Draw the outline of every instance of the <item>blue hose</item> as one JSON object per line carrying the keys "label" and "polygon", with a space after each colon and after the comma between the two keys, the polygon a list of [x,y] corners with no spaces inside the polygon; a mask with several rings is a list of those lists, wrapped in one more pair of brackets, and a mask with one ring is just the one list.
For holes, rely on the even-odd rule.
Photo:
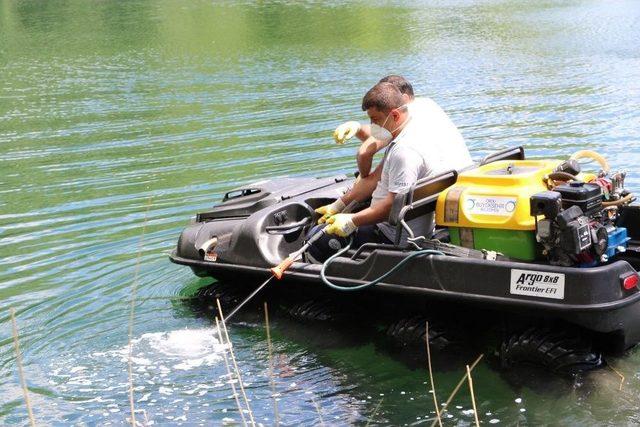
{"label": "blue hose", "polygon": [[347,246],[336,253],[324,262],[320,274],[322,281],[331,288],[340,291],[355,291],[364,289],[376,285],[389,276],[398,270],[410,260],[416,257],[424,255],[445,255],[444,253],[434,250],[420,250],[412,253],[383,275],[372,281],[356,286],[348,286],[348,287],[336,285],[328,280],[325,273],[327,267],[338,257],[350,249],[353,240],[351,240]]}

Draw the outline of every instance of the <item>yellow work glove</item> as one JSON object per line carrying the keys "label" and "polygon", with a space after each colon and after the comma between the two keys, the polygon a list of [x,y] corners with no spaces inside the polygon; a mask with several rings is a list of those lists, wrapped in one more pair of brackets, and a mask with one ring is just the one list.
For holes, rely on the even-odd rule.
{"label": "yellow work glove", "polygon": [[348,121],[338,126],[335,130],[333,134],[334,141],[338,144],[343,144],[346,140],[351,138],[359,131],[361,126],[359,122],[353,121]]}
{"label": "yellow work glove", "polygon": [[352,219],[354,215],[352,214],[336,214],[328,219],[327,222],[329,225],[325,228],[326,234],[334,234],[341,237],[347,237],[357,229]]}
{"label": "yellow work glove", "polygon": [[336,201],[331,204],[322,206],[314,210],[321,215],[322,215],[318,221],[318,224],[322,224],[326,222],[328,218],[336,214],[341,212],[345,207],[345,205],[339,197]]}

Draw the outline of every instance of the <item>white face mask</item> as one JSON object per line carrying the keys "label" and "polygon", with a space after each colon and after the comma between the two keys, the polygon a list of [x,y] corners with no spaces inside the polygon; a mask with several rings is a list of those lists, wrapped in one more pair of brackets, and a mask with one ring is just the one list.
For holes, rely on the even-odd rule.
{"label": "white face mask", "polygon": [[381,141],[385,141],[386,142],[391,141],[392,137],[392,134],[386,129],[376,124],[373,123],[370,125],[371,129],[371,135],[375,138]]}
{"label": "white face mask", "polygon": [[[383,125],[379,127],[390,134],[389,135],[393,134],[395,132],[406,124],[410,118],[411,117],[407,117],[407,118],[403,123],[399,124],[396,128],[391,131],[390,131],[383,127],[385,126],[391,114],[391,111],[386,117],[382,124]],[[397,108],[396,107],[397,110],[408,107],[408,104],[404,104]],[[372,124],[372,131],[373,133],[373,128],[374,124]]]}

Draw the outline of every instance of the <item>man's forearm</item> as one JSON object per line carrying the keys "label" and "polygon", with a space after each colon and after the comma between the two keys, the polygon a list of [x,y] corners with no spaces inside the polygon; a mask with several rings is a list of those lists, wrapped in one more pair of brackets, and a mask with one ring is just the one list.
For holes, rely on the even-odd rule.
{"label": "man's forearm", "polygon": [[375,205],[361,211],[354,215],[353,219],[354,225],[358,226],[375,224],[386,221],[388,218],[391,210],[393,198],[387,198]]}
{"label": "man's forearm", "polygon": [[352,201],[362,202],[368,199],[373,192],[372,190],[369,194],[368,189],[362,189],[354,187],[340,198],[345,205],[349,205]]}
{"label": "man's forearm", "polygon": [[369,176],[357,180],[352,189],[340,198],[346,206],[354,200],[361,202],[365,201],[372,196],[381,177],[382,171],[382,165],[379,164]]}
{"label": "man's forearm", "polygon": [[372,164],[373,162],[373,158],[377,151],[377,145],[375,139],[370,137],[362,143],[358,150],[357,157],[357,163],[358,169],[362,178],[367,177],[371,171]]}
{"label": "man's forearm", "polygon": [[372,136],[363,141],[358,150],[357,159],[358,168],[361,175],[364,177],[368,176],[372,166],[374,155],[389,145],[389,140],[381,139]]}

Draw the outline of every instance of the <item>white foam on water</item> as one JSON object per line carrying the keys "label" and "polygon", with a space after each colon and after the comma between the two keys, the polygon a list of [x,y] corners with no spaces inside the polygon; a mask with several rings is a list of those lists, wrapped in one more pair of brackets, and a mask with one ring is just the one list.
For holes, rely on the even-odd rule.
{"label": "white foam on water", "polygon": [[[212,329],[181,329],[167,332],[146,333],[137,338],[132,340],[131,361],[136,372],[143,373],[147,367],[164,374],[168,374],[173,370],[179,370],[186,371],[205,366],[212,366],[222,361],[222,354],[229,346],[221,343]],[[127,345],[116,350],[92,353],[92,357],[117,357],[123,362],[129,362],[129,346]]]}
{"label": "white foam on water", "polygon": [[160,352],[166,355],[180,357],[203,356],[214,352],[218,353],[226,349],[226,345],[222,345],[217,338],[213,329],[182,329],[174,331],[143,334],[139,339],[134,341],[135,344],[147,342],[150,346],[155,348]]}
{"label": "white foam on water", "polygon": [[[196,424],[210,420],[212,411],[205,411],[198,415],[198,408],[209,406],[209,400],[215,402],[216,410],[227,416],[226,424],[238,424],[232,413],[237,414],[229,383],[237,383],[237,378],[229,377],[224,362],[224,352],[229,350],[229,345],[221,343],[217,334],[211,329],[180,329],[165,332],[144,333],[132,340],[130,349],[125,336],[119,345],[86,352],[72,350],[58,359],[51,367],[51,387],[60,393],[81,397],[83,401],[82,420],[87,421],[90,413],[92,424],[99,420],[99,425],[118,424],[129,409],[129,384],[127,364],[132,361],[134,397],[137,407],[146,409],[149,420],[155,419],[156,423]],[[303,376],[301,381],[294,375],[280,383],[280,390],[287,398],[275,398],[294,406],[300,399],[300,395],[309,391],[308,379]],[[250,380],[246,384],[266,385],[266,372],[262,365],[243,371],[243,377]],[[60,419],[67,413],[81,413],[80,409],[63,408]],[[248,396],[251,403],[263,403],[257,394]],[[329,404],[340,413],[342,399]]]}
{"label": "white foam on water", "polygon": [[[55,388],[62,393],[79,393],[90,402],[111,401],[128,392],[129,385],[124,368],[130,359],[132,366],[134,390],[137,395],[138,402],[148,402],[155,397],[170,396],[178,396],[182,394],[202,396],[210,390],[224,386],[220,381],[210,385],[205,385],[197,374],[194,376],[193,370],[209,370],[210,366],[222,365],[224,351],[228,350],[228,345],[222,344],[213,329],[180,329],[166,332],[146,333],[132,340],[131,357],[129,345],[123,345],[86,354],[71,353],[56,361],[51,368],[48,381],[51,387]],[[116,412],[111,407],[106,412]]]}

